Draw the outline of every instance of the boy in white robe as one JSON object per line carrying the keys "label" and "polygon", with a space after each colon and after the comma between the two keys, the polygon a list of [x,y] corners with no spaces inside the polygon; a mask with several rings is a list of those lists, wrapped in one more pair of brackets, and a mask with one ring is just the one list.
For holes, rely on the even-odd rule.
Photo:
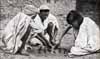
{"label": "boy in white robe", "polygon": [[79,12],[73,10],[71,11],[70,11],[67,17],[67,21],[74,29],[74,33],[76,34],[75,37],[75,44],[71,49],[69,55],[69,57],[73,57],[79,55],[77,56],[81,55],[85,55],[90,54],[96,52],[100,50],[100,28],[98,26],[91,18],[87,17],[83,17]]}
{"label": "boy in white robe", "polygon": [[[58,32],[59,28],[58,22],[55,16],[50,13],[49,14],[50,8],[46,5],[41,5],[39,9],[39,14],[37,14],[33,21],[34,21],[34,24],[38,25],[36,26],[32,24],[33,27],[38,29],[34,29],[33,32],[35,30],[36,34],[37,32],[40,37],[41,35],[42,41],[44,41],[45,45],[49,48],[51,48],[51,46],[56,44],[56,40],[55,39]],[[36,39],[40,39],[35,37],[33,38],[32,39],[31,43],[34,44],[35,44],[34,38],[36,41]]]}

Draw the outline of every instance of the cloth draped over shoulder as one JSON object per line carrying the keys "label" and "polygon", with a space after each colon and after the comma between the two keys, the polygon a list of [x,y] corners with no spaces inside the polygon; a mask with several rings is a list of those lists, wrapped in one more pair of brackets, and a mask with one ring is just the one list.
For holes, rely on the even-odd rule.
{"label": "cloth draped over shoulder", "polygon": [[[44,31],[48,26],[49,23],[52,22],[54,26],[54,27],[56,26],[59,29],[59,26],[57,20],[55,16],[53,16],[52,14],[49,14],[49,16],[44,20],[44,22],[42,22],[42,20],[41,20],[40,16],[37,14],[36,17],[34,19],[31,23],[32,28],[36,28],[36,29],[34,29],[35,30],[35,32],[39,33],[40,32]],[[35,23],[33,24],[33,22]],[[35,25],[34,25],[35,24]]]}
{"label": "cloth draped over shoulder", "polygon": [[100,30],[98,26],[93,20],[88,17],[84,17],[83,23],[81,24],[78,35],[76,38],[75,43],[75,47],[74,45],[71,49],[71,53],[77,55],[83,55],[87,54],[98,51],[99,49],[100,51]]}
{"label": "cloth draped over shoulder", "polygon": [[3,35],[3,36],[2,40],[5,46],[5,48],[3,48],[4,51],[10,53],[16,53],[16,52],[21,45],[22,43],[21,39],[25,33],[28,27],[31,20],[31,17],[30,17],[25,14],[20,12],[21,13],[19,13],[12,19],[11,20],[7,25],[4,30]]}

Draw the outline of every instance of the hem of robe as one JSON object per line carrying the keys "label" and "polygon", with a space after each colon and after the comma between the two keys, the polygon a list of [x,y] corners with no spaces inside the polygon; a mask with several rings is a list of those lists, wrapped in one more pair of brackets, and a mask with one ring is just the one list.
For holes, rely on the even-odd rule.
{"label": "hem of robe", "polygon": [[87,55],[91,53],[91,52],[88,51],[79,47],[72,47],[70,51],[71,54],[76,55]]}

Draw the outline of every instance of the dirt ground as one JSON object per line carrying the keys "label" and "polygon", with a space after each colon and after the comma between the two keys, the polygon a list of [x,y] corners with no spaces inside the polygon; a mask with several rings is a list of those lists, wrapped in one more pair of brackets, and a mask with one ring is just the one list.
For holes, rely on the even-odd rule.
{"label": "dirt ground", "polygon": [[[27,4],[36,5],[34,6],[38,7],[46,1],[47,0],[33,0],[35,1],[31,0],[0,0],[1,4],[0,9],[1,12],[0,17],[0,35],[3,29],[4,29],[6,25],[9,21],[10,20],[19,12],[20,12],[24,5]],[[84,56],[82,56],[71,58],[68,57],[67,54],[65,55],[61,53],[53,54],[48,54],[50,53],[44,54],[45,53],[40,54],[34,53],[28,53],[31,55],[27,56],[21,55],[15,55],[7,54],[3,53],[0,49],[0,59],[100,59],[100,53],[93,54]],[[76,4],[75,3],[76,0],[57,0],[57,2],[55,3],[51,3],[50,5],[51,13],[55,15],[57,17],[60,27],[61,31],[58,35],[58,39],[61,34],[63,30],[64,31],[66,27],[65,25],[67,24],[65,20],[65,16],[67,15],[70,10],[75,9]],[[67,49],[73,45],[74,43],[74,39],[72,34],[68,34],[67,36],[66,34],[62,40],[61,46],[64,48],[68,48]],[[72,33],[72,30],[68,31],[71,33]],[[1,34],[0,37],[1,39]]]}
{"label": "dirt ground", "polygon": [[93,54],[84,56],[80,56],[72,58],[69,58],[66,54],[66,56],[63,54],[32,54],[31,52],[29,56],[19,55],[15,55],[5,54],[1,52],[0,53],[0,59],[100,59],[100,53]]}

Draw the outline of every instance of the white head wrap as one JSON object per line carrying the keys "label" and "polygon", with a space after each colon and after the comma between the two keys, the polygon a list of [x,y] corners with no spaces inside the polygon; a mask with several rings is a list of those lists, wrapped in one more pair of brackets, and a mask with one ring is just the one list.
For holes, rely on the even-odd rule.
{"label": "white head wrap", "polygon": [[33,5],[26,5],[23,9],[22,13],[23,12],[26,14],[36,14],[38,12],[38,8],[37,8]]}

